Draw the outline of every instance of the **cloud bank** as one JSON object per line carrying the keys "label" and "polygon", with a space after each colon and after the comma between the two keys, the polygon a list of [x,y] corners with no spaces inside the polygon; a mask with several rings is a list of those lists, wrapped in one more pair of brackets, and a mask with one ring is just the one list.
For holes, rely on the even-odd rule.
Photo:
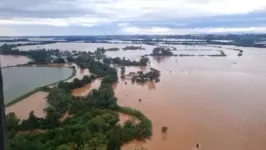
{"label": "cloud bank", "polygon": [[256,33],[265,32],[266,22],[266,0],[174,0],[71,0],[18,0],[1,0],[0,5],[0,28],[9,30],[0,33],[0,35],[4,34],[11,35],[40,35],[53,34],[51,35],[64,34],[68,35],[73,34],[137,34],[141,33],[148,34],[179,34],[202,33],[245,32],[254,32]]}

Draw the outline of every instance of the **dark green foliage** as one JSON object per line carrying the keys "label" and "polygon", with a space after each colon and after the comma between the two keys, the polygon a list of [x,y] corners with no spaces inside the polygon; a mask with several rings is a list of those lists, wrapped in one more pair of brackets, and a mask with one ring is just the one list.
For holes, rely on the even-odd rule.
{"label": "dark green foliage", "polygon": [[136,75],[133,76],[131,80],[133,81],[131,82],[137,82],[144,83],[148,81],[153,81],[158,82],[160,81],[159,76],[160,78],[160,71],[156,69],[152,68],[150,68],[150,71],[144,74],[142,71],[138,71]]}
{"label": "dark green foliage", "polygon": [[145,50],[145,48],[141,46],[126,46],[126,47],[122,49],[124,50]]}
{"label": "dark green foliage", "polygon": [[121,131],[121,127],[118,127],[114,129],[109,133],[110,135],[110,136],[108,140],[107,146],[107,150],[120,150],[121,148],[122,143],[120,139],[121,139],[120,135]]}
{"label": "dark green foliage", "polygon": [[6,115],[5,120],[5,124],[6,128],[8,131],[13,130],[17,130],[18,125],[20,121],[21,120],[17,118],[15,114],[16,113],[10,113]]}
{"label": "dark green foliage", "polygon": [[[72,83],[60,82],[56,88],[49,90],[49,95],[47,96],[48,106],[45,110],[46,114],[45,118],[37,118],[32,111],[28,119],[21,122],[12,114],[7,115],[8,141],[7,139],[8,146],[7,150],[61,150],[99,150],[103,149],[112,150],[120,150],[121,145],[129,141],[136,139],[145,139],[151,137],[151,122],[140,112],[136,110],[128,108],[120,107],[117,104],[117,99],[111,84],[117,82],[117,70],[109,65],[95,60],[90,55],[84,55],[76,60],[78,65],[83,68],[88,68],[94,75],[88,76],[84,76],[82,80],[74,79]],[[75,88],[83,86],[96,78],[97,77],[104,77],[98,90],[94,88],[86,97],[75,97],[71,95],[71,90]],[[130,115],[135,117],[140,121],[136,124],[128,120],[122,128],[118,123],[119,119],[118,112]],[[69,115],[64,121],[59,121],[67,112]],[[149,76],[156,76],[156,73],[150,73]],[[24,133],[20,133],[19,131],[28,131]],[[42,132],[38,132],[38,129],[42,129]],[[98,50],[100,54],[103,50]]]}
{"label": "dark green foliage", "polygon": [[108,76],[110,77],[112,81],[117,82],[118,78],[117,77],[117,70],[114,68],[109,66],[111,65],[109,64],[104,63],[94,60],[94,58],[88,55],[85,55],[78,58],[77,57],[76,64],[79,66],[84,69],[85,68],[89,69],[91,73],[95,74],[98,77],[103,77]]}
{"label": "dark green foliage", "polygon": [[124,126],[122,134],[122,138],[121,139],[123,143],[138,138],[136,139],[142,140],[148,138],[152,135],[152,130],[151,132],[152,126],[151,121],[143,115],[140,111],[126,107],[119,107],[119,112],[121,112],[135,117],[140,121],[138,124],[134,124],[130,121],[127,121]]}
{"label": "dark green foliage", "polygon": [[121,78],[125,78],[125,67],[123,67],[125,66],[121,67]]}
{"label": "dark green foliage", "polygon": [[152,53],[151,56],[173,56],[173,54],[170,49],[171,48],[163,47],[157,47],[155,48],[154,48]]}
{"label": "dark green foliage", "polygon": [[95,75],[87,76],[87,75],[85,76],[80,80],[76,78],[73,80],[74,81],[70,83],[66,82],[60,82],[57,87],[63,89],[67,92],[71,92],[71,90],[74,90],[72,89],[83,87],[83,86],[92,82],[92,80],[96,79]]}
{"label": "dark green foliage", "polygon": [[139,61],[134,61],[123,58],[121,59],[120,57],[110,58],[106,58],[102,61],[105,63],[112,64],[116,64],[122,66],[146,66],[149,60],[149,58],[145,56],[142,56]]}
{"label": "dark green foliage", "polygon": [[41,49],[25,51],[21,51],[17,49],[14,48],[17,46],[13,45],[9,45],[5,44],[1,46],[0,45],[0,50],[1,54],[6,55],[20,55],[27,56],[33,59],[36,64],[44,64],[52,62],[50,61],[61,63],[65,63],[65,59],[61,58],[60,58],[62,54],[61,53],[58,49],[51,50]]}

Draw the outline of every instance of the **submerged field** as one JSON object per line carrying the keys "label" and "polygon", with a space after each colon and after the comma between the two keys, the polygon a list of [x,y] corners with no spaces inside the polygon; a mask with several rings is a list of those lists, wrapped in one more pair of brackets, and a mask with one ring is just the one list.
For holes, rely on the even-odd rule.
{"label": "submerged field", "polygon": [[[221,48],[214,48],[213,45],[205,46],[190,46],[170,45],[178,49],[173,53],[196,54],[215,53],[219,50],[223,50],[228,55],[224,57],[150,57],[150,64],[146,67],[126,67],[126,73],[148,69],[152,67],[161,71],[161,80],[159,83],[137,84],[131,84],[130,80],[125,83],[127,81],[122,80],[114,86],[115,94],[118,99],[118,104],[122,106],[127,106],[138,109],[146,115],[152,121],[153,127],[153,137],[145,143],[133,141],[123,146],[124,150],[136,146],[142,146],[152,150],[160,150],[164,149],[171,150],[181,149],[182,150],[191,149],[199,142],[203,149],[209,149],[222,150],[226,149],[241,150],[249,150],[251,149],[262,150],[266,149],[266,143],[262,140],[266,139],[266,134],[265,130],[266,122],[266,105],[264,88],[266,90],[266,50],[255,48],[241,48],[244,52],[242,57],[237,56],[238,52],[227,48],[237,48],[232,46],[224,46]],[[65,45],[55,44],[42,45],[46,48],[76,49],[92,51],[99,47],[107,47],[105,48],[117,47],[122,48],[129,44],[116,44],[108,45],[99,43],[95,44],[87,43],[69,43]],[[109,57],[125,57],[131,59],[138,59],[145,54],[150,54],[154,46],[147,45],[143,45],[147,50],[125,51],[106,52]],[[71,91],[75,95],[83,95],[94,88],[98,88],[99,81],[96,81],[82,88]],[[168,130],[166,134],[161,134],[161,127],[167,126]],[[138,101],[141,97],[142,101]]]}

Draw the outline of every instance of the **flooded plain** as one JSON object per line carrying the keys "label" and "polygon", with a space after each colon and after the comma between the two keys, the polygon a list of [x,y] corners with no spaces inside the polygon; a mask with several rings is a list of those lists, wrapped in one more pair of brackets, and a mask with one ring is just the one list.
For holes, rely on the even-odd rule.
{"label": "flooded plain", "polygon": [[[40,91],[33,94],[19,102],[12,105],[6,108],[6,114],[11,113],[9,112],[14,112],[19,119],[28,119],[30,111],[34,111],[35,116],[39,117],[41,118],[45,116],[44,110],[48,105],[46,97],[47,97],[49,93]],[[31,107],[28,106],[30,105]]]}
{"label": "flooded plain", "polygon": [[12,66],[21,65],[21,64],[25,64],[31,61],[32,60],[27,57],[23,56],[6,55],[0,55],[0,60],[1,68]]}
{"label": "flooded plain", "polygon": [[[117,85],[115,91],[120,105],[136,108],[143,112],[147,117],[151,119],[153,124],[153,135],[151,139],[146,141],[142,146],[152,150],[159,150],[163,149],[172,150],[190,150],[194,148],[196,143],[200,143],[202,149],[211,150],[211,149],[220,150],[228,149],[239,150],[262,150],[266,149],[266,145],[264,141],[266,138],[266,120],[264,116],[266,115],[266,103],[264,90],[266,87],[266,64],[264,63],[266,56],[266,52],[264,49],[248,48],[243,48],[245,54],[241,57],[237,57],[233,54],[226,57],[215,58],[211,57],[164,57],[159,60],[151,58],[151,66],[157,69],[161,70],[161,81],[150,88],[149,84],[143,86],[121,83]],[[132,142],[127,145],[123,145],[123,149],[130,149],[135,146],[139,148],[140,142]],[[169,129],[166,135],[161,134],[161,128],[166,125]],[[141,98],[141,103],[137,100]]]}
{"label": "flooded plain", "polygon": [[[147,68],[139,67],[126,67],[126,73],[141,70],[147,70],[151,67],[161,70],[161,80],[159,83],[139,84],[132,84],[128,80],[126,85],[122,80],[114,87],[119,105],[132,107],[140,110],[152,121],[153,127],[153,134],[152,138],[144,143],[136,141],[131,142],[122,147],[126,150],[141,146],[145,147],[150,150],[192,150],[196,143],[200,143],[202,149],[207,150],[266,150],[266,145],[265,141],[266,137],[266,94],[264,91],[266,88],[266,50],[255,48],[240,48],[244,51],[241,57],[237,56],[238,52],[225,48],[234,48],[234,46],[225,46],[222,48],[214,48],[210,46],[192,46],[172,45],[177,48],[177,52],[193,53],[195,50],[204,51],[199,53],[215,54],[217,50],[223,50],[228,55],[225,57],[162,57],[158,58],[150,57],[150,63]],[[151,52],[153,46],[148,46],[144,45],[147,50],[143,51],[128,51],[108,52],[108,55],[114,57],[125,57],[130,59],[134,59],[143,55]],[[105,44],[98,43],[91,47],[83,46],[80,50],[94,50],[98,47],[105,47]],[[84,95],[91,89],[91,85],[82,90],[77,92],[77,95]],[[161,128],[166,125],[169,128],[166,134],[161,134]],[[65,45],[66,48],[73,48],[69,45]],[[117,45],[110,47],[120,47]],[[95,81],[96,85],[100,84]],[[84,43],[89,45],[92,43]],[[126,46],[122,44],[122,48]],[[141,102],[137,101],[141,98]]]}

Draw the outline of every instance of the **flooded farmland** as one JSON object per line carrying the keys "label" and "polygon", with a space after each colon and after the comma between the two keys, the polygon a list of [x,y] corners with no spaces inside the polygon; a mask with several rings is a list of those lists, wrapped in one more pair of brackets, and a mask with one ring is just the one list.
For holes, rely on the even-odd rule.
{"label": "flooded farmland", "polygon": [[[223,150],[227,149],[238,150],[266,150],[266,145],[264,141],[266,138],[266,105],[264,88],[266,90],[266,53],[265,49],[253,48],[243,48],[243,56],[238,57],[236,52],[225,48],[235,48],[232,46],[224,46],[221,48],[216,48],[209,46],[192,46],[172,45],[178,49],[174,53],[184,53],[215,54],[217,50],[222,50],[228,55],[225,57],[159,57],[161,58],[150,57],[150,64],[145,68],[134,67],[126,68],[126,73],[133,71],[144,70],[153,67],[161,71],[161,80],[159,83],[139,84],[131,84],[130,80],[127,85],[122,79],[115,87],[115,93],[118,99],[119,105],[132,107],[137,109],[144,113],[152,121],[153,127],[153,137],[145,143],[134,141],[123,146],[124,150],[140,145],[150,150],[192,150],[196,143],[200,143],[202,149],[211,150]],[[146,50],[142,51],[126,51],[106,52],[111,57],[125,57],[131,59],[135,59],[145,54],[151,53],[153,46],[145,46]],[[94,51],[97,47],[104,47],[107,45],[101,43],[93,44],[89,47],[91,43],[87,43],[79,49],[82,50]],[[92,88],[89,85],[80,91],[73,91],[74,94],[83,95]],[[168,132],[163,136],[160,130],[163,126],[168,126]],[[62,45],[66,48],[77,49],[76,44],[73,47],[66,45]],[[125,45],[116,44],[109,47],[119,47],[123,48]],[[55,46],[50,43],[50,48],[65,48]],[[141,98],[141,102],[137,101]],[[48,44],[42,46],[49,46]]]}

